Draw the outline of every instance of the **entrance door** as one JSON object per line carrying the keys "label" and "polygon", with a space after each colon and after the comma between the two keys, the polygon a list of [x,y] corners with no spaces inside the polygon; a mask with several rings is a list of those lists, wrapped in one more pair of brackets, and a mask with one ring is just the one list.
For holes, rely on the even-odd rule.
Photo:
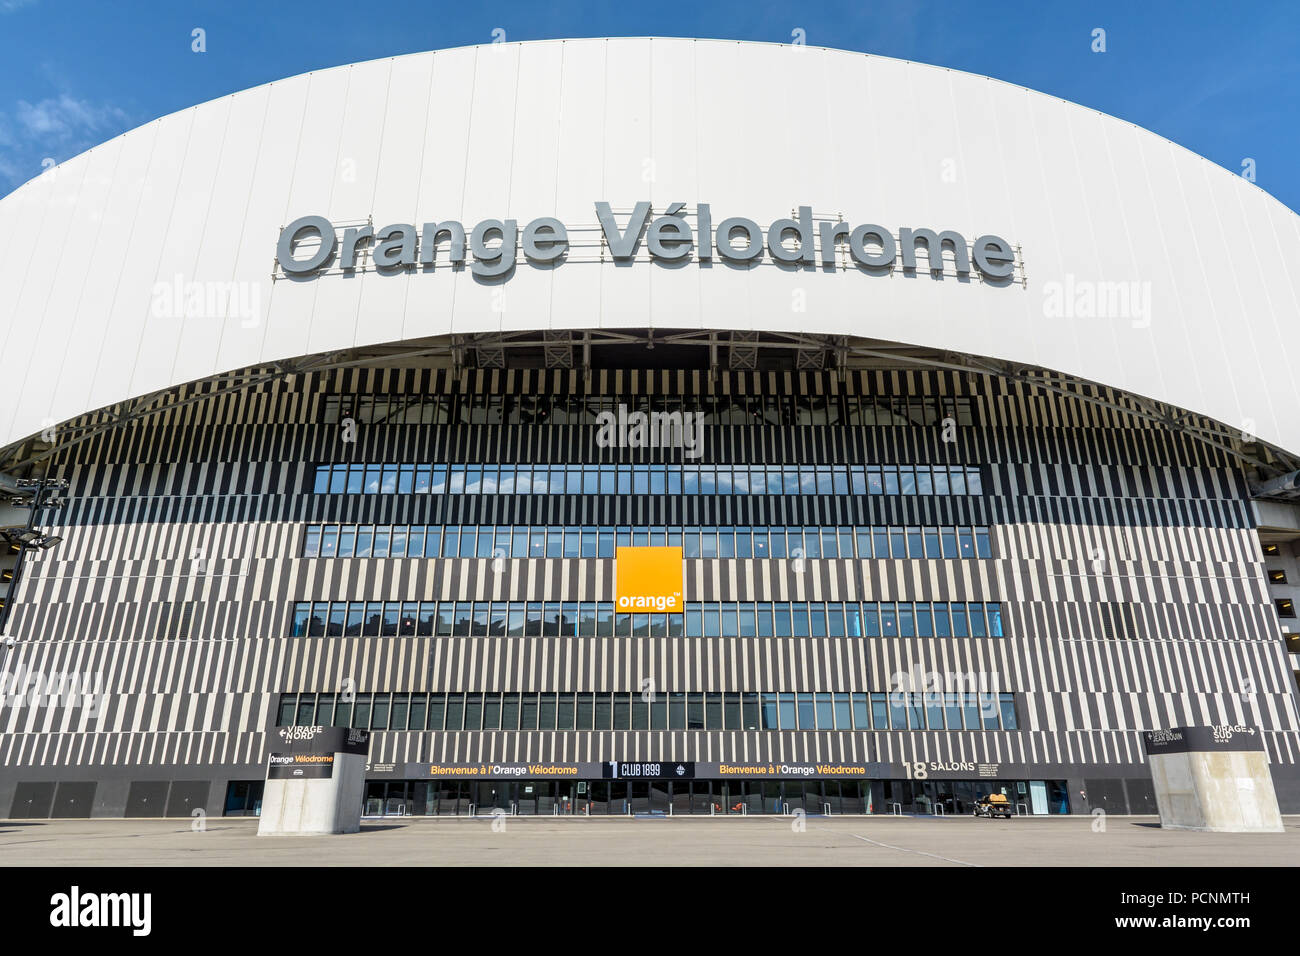
{"label": "entrance door", "polygon": [[865,812],[866,804],[863,795],[863,790],[868,784],[864,781],[842,781],[838,784],[841,794],[840,812],[844,814],[860,814]]}
{"label": "entrance door", "polygon": [[629,800],[632,814],[644,814],[649,812],[650,804],[650,782],[643,780],[629,782]]}
{"label": "entrance door", "polygon": [[563,815],[571,815],[574,811],[574,792],[577,785],[576,781],[563,780],[555,782],[553,801],[558,808],[558,812]]}
{"label": "entrance door", "polygon": [[521,815],[537,815],[537,799],[539,782],[531,780],[519,781],[517,786],[518,790],[517,813]]}
{"label": "entrance door", "polygon": [[826,801],[823,794],[823,781],[803,781],[805,813],[820,815],[824,813]]}
{"label": "entrance door", "polygon": [[1015,793],[1013,800],[1015,804],[1014,808],[1016,813],[1028,813],[1032,811],[1032,804],[1029,789],[1029,784],[1025,781],[1016,781],[1014,785]]}
{"label": "entrance door", "polygon": [[[534,781],[536,798],[535,813],[539,815],[553,815],[556,802],[555,793],[558,787],[558,782],[548,781]],[[524,812],[521,805],[520,813]]]}
{"label": "entrance door", "polygon": [[777,781],[764,781],[762,785],[763,801],[763,813],[775,814],[783,812],[781,783]]}
{"label": "entrance door", "polygon": [[823,801],[829,807],[831,814],[840,814],[844,812],[844,808],[841,796],[842,785],[840,781],[832,780],[822,781]]}
{"label": "entrance door", "polygon": [[669,811],[671,781],[667,780],[650,781],[649,812],[667,815]]}
{"label": "entrance door", "polygon": [[691,785],[692,789],[691,814],[706,815],[719,812],[719,802],[717,790],[721,781],[696,780]]}
{"label": "entrance door", "polygon": [[408,812],[414,815],[432,815],[436,812],[437,798],[437,784],[433,781],[416,781],[411,784],[411,799]]}
{"label": "entrance door", "polygon": [[589,781],[578,781],[574,788],[573,812],[577,814],[586,814],[595,810],[591,806],[592,793],[591,788],[593,784]]}
{"label": "entrance door", "polygon": [[590,815],[606,814],[612,812],[610,808],[611,801],[610,794],[610,782],[603,780],[589,782],[590,798]]}
{"label": "entrance door", "polygon": [[363,816],[382,816],[384,807],[385,781],[366,781],[363,803]]}
{"label": "entrance door", "polygon": [[402,816],[409,815],[411,809],[408,801],[409,791],[409,781],[392,781],[387,783],[385,795],[383,812],[385,816]]}
{"label": "entrance door", "polygon": [[502,810],[509,814],[516,795],[515,790],[517,784],[510,781],[481,781],[473,784],[475,795],[475,811],[477,815],[490,815],[493,810]]}
{"label": "entrance door", "polygon": [[[129,817],[156,817],[164,815],[168,785],[168,781],[131,781],[124,816]],[[247,785],[245,784],[244,797],[237,802],[236,810],[239,815],[243,815],[243,807],[246,799]],[[230,791],[239,785],[232,783],[227,790],[227,815],[232,815],[229,811],[232,800]]]}
{"label": "entrance door", "polygon": [[613,814],[626,814],[629,800],[629,786],[628,781],[620,780],[612,780],[609,785],[608,813]]}
{"label": "entrance door", "polygon": [[17,819],[32,818],[48,818],[54,800],[55,782],[24,782],[17,784],[9,817]]}
{"label": "entrance door", "polygon": [[671,797],[673,814],[692,814],[692,781],[686,780],[677,780],[671,782],[672,797]]}
{"label": "entrance door", "polygon": [[975,784],[971,781],[953,781],[954,801],[954,813],[963,815],[972,814],[975,800]]}
{"label": "entrance door", "polygon": [[934,795],[933,790],[933,785],[927,781],[914,781],[912,783],[912,794],[911,805],[914,812],[922,814],[929,814],[933,812]]}
{"label": "entrance door", "polygon": [[[263,788],[263,781],[229,781],[227,789],[227,794],[222,815],[231,816],[259,815]],[[127,816],[133,815],[130,811],[130,800],[128,800]]]}
{"label": "entrance door", "polygon": [[957,813],[957,803],[955,791],[955,781],[947,780],[934,781],[935,808],[942,807],[942,812],[946,815],[953,815]]}
{"label": "entrance door", "polygon": [[460,781],[442,779],[433,783],[436,792],[435,801],[435,812],[439,815],[457,815],[464,812],[460,805],[463,792],[463,785]]}
{"label": "entrance door", "polygon": [[722,802],[725,812],[729,814],[742,814],[746,812],[761,812],[761,795],[758,791],[758,783],[737,780],[722,781],[723,791]]}
{"label": "entrance door", "polygon": [[797,810],[805,809],[804,792],[804,785],[802,781],[796,780],[787,780],[782,782],[783,794],[783,805],[780,812],[787,813]]}
{"label": "entrance door", "polygon": [[1045,781],[1030,781],[1031,810],[1035,814],[1048,814],[1048,806],[1047,789]]}
{"label": "entrance door", "polygon": [[51,818],[90,818],[97,782],[64,781],[57,785],[53,804],[50,811]]}

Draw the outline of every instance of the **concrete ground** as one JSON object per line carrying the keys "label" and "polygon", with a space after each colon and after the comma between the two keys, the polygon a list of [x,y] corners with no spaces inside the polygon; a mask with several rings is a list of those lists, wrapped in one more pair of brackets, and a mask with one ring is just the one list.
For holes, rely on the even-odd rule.
{"label": "concrete ground", "polygon": [[1300,817],[1288,817],[1284,834],[1214,834],[1161,830],[1155,817],[1107,817],[1104,832],[1094,832],[1093,817],[1026,818],[1006,821],[969,818],[808,817],[801,832],[792,818],[756,816],[749,817],[601,818],[414,818],[365,821],[359,834],[324,837],[258,837],[256,818],[209,818],[205,832],[194,832],[186,819],[0,821],[0,859],[6,866],[183,865],[205,866],[300,865],[859,865],[874,866],[1145,865],[1168,866],[1293,865],[1300,863]]}

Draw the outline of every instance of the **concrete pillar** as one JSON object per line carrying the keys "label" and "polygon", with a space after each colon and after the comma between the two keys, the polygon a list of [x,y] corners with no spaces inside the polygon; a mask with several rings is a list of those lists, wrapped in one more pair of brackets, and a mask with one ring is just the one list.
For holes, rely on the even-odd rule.
{"label": "concrete pillar", "polygon": [[275,733],[280,742],[268,757],[267,774],[258,831],[259,835],[358,833],[362,807],[365,768],[368,758],[369,732],[344,727],[277,727]]}
{"label": "concrete pillar", "polygon": [[1163,828],[1216,832],[1283,832],[1283,826],[1261,735],[1255,728],[1234,726],[1230,727],[1180,727],[1145,733],[1145,745]]}

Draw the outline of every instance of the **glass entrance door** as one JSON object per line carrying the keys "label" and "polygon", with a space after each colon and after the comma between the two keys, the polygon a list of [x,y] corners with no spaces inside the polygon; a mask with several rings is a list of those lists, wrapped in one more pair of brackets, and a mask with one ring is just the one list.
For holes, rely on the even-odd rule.
{"label": "glass entrance door", "polygon": [[1031,809],[1034,814],[1048,814],[1048,809],[1047,789],[1045,781],[1030,781]]}
{"label": "glass entrance door", "polygon": [[691,783],[692,793],[691,813],[705,815],[722,812],[721,803],[721,781],[710,781],[696,780]]}
{"label": "glass entrance door", "polygon": [[611,780],[609,784],[609,790],[608,813],[613,814],[626,814],[629,800],[629,782],[624,780]]}
{"label": "glass entrance door", "polygon": [[796,780],[786,780],[781,783],[783,794],[783,804],[781,812],[786,813],[805,809],[804,794],[804,785],[802,781]]}
{"label": "glass entrance door", "polygon": [[777,781],[764,781],[761,785],[763,794],[762,803],[764,813],[774,814],[783,812],[781,783]]}
{"label": "glass entrance door", "polygon": [[491,814],[493,810],[503,810],[508,814],[517,798],[517,783],[510,781],[494,781],[481,781],[473,784],[475,811],[477,815]]}
{"label": "glass entrance door", "polygon": [[517,813],[521,815],[537,815],[543,813],[550,814],[553,801],[551,794],[552,785],[551,781],[524,780],[517,784],[518,792]]}
{"label": "glass entrance door", "polygon": [[671,783],[672,796],[671,797],[673,814],[690,814],[692,810],[692,788],[693,782],[688,780],[676,780]]}
{"label": "glass entrance door", "polygon": [[671,782],[667,780],[650,781],[649,813],[668,815],[670,802],[670,790]]}
{"label": "glass entrance door", "polygon": [[629,801],[632,814],[643,814],[649,812],[650,802],[650,781],[641,780],[629,782]]}
{"label": "glass entrance door", "polygon": [[385,816],[407,816],[411,811],[410,803],[408,798],[410,786],[407,781],[391,781],[386,784],[383,812]]}

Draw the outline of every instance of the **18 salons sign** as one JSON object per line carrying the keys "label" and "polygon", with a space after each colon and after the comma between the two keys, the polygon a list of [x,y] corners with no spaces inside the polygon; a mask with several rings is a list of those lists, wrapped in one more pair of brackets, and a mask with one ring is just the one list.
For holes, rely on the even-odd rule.
{"label": "18 salons sign", "polygon": [[[691,224],[686,217],[684,203],[672,203],[662,214],[654,217],[650,202],[638,202],[625,224],[620,225],[607,202],[595,202],[604,247],[615,262],[631,262],[644,244],[651,259],[666,263],[723,261],[743,265],[767,258],[781,265],[834,268],[838,250],[846,248],[854,261],[865,270],[918,269],[918,256],[924,256],[928,271],[943,272],[949,266],[960,276],[977,275],[996,282],[1013,279],[1016,252],[1008,241],[996,235],[982,235],[970,243],[957,231],[901,227],[897,237],[883,225],[814,220],[811,206],[798,206],[797,218],[777,218],[765,230],[755,221],[741,216],[723,219],[715,225],[710,205],[697,204]],[[421,224],[397,223],[381,227],[351,226],[339,230],[324,216],[305,216],[283,228],[277,246],[277,261],[284,274],[305,278],[333,268],[351,272],[364,264],[366,254],[379,272],[398,272],[442,262],[465,267],[480,278],[508,277],[516,266],[520,250],[529,263],[561,264],[571,246],[567,227],[555,217],[536,218],[520,229],[516,219],[485,219],[467,231],[461,222],[451,220]]]}

